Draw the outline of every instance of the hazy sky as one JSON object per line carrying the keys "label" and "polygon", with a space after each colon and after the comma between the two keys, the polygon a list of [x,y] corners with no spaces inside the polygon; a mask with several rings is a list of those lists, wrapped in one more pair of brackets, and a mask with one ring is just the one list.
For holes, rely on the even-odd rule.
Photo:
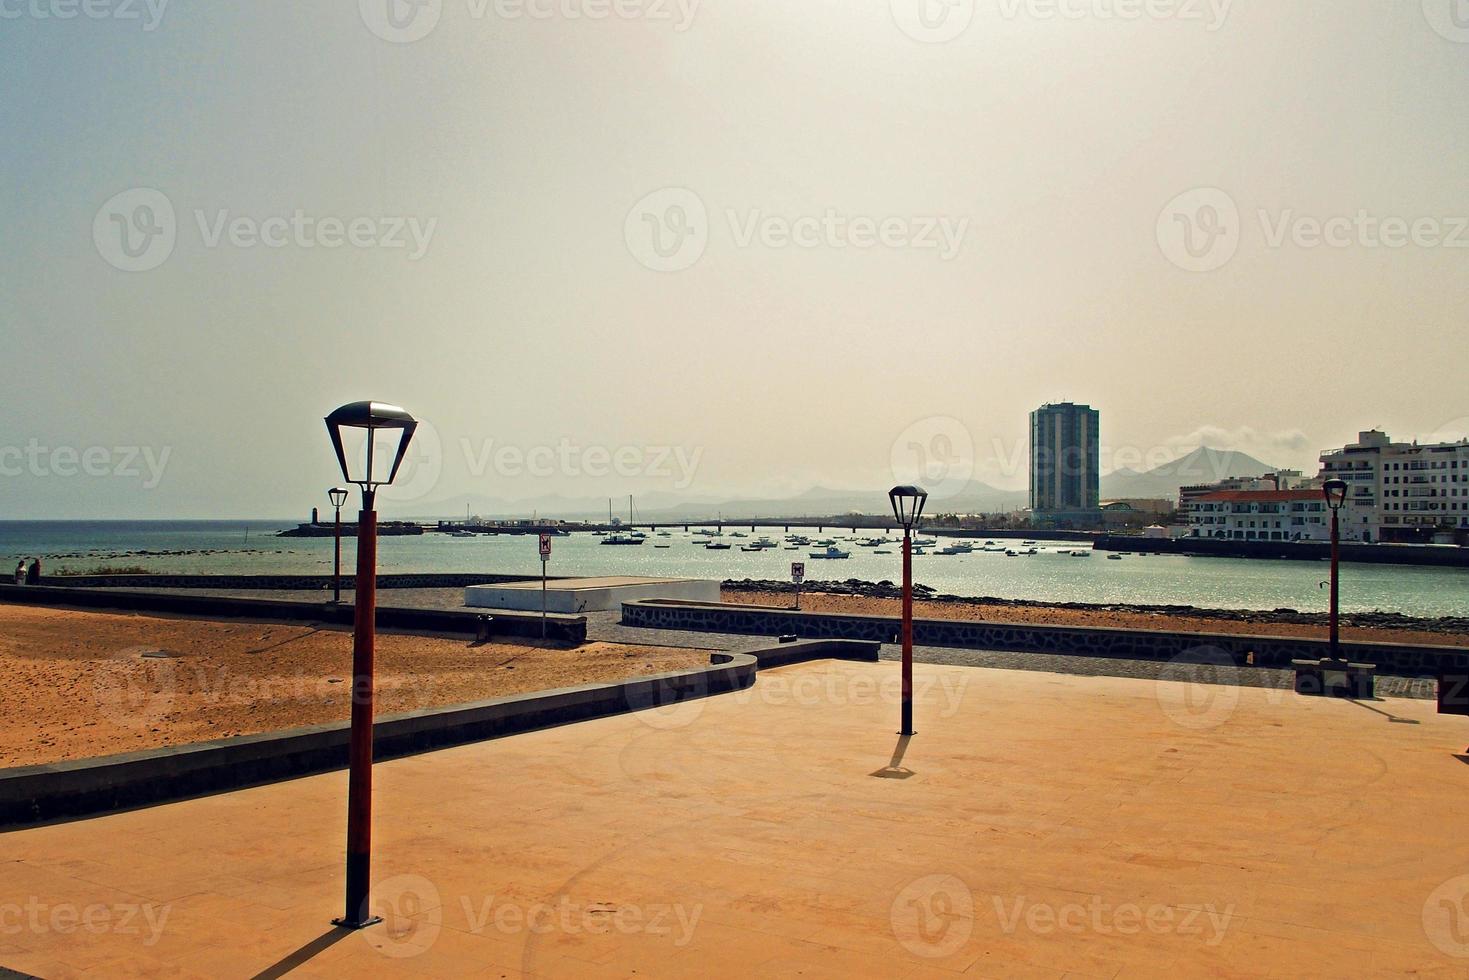
{"label": "hazy sky", "polygon": [[1377,425],[1402,438],[1469,430],[1463,356],[1469,307],[1469,5],[1455,0],[901,0],[702,3],[685,0],[256,0],[234,4],[129,0],[0,0],[0,215],[6,230],[0,276],[0,516],[268,516],[303,513],[339,478],[320,418],[342,401],[395,401],[427,421],[423,456],[401,495],[420,512],[456,495],[789,494],[813,485],[885,488],[923,449],[941,482],[962,475],[1023,487],[1026,413],[1046,400],[1083,400],[1100,409],[1106,466],[1151,462],[1201,441],[1312,470],[1317,452]]}

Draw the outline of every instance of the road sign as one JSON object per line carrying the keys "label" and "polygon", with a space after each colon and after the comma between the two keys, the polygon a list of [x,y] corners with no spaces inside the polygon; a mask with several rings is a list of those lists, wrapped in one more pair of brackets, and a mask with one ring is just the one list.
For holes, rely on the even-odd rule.
{"label": "road sign", "polygon": [[791,562],[791,576],[793,582],[798,583],[803,582],[805,571],[805,562]]}
{"label": "road sign", "polygon": [[548,533],[541,533],[539,536],[539,552],[542,559],[547,559],[551,556],[552,546],[552,536]]}

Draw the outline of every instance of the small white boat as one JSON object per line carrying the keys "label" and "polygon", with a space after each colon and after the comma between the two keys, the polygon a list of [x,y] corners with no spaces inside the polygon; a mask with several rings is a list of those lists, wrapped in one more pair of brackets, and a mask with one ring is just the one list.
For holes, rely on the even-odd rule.
{"label": "small white boat", "polygon": [[1123,559],[1124,555],[1114,553],[1107,556],[1108,560],[1115,560],[1119,561]]}
{"label": "small white boat", "polygon": [[810,559],[845,559],[850,558],[850,552],[840,550],[834,544],[828,546],[823,552],[809,552],[808,554]]}
{"label": "small white boat", "polygon": [[1088,558],[1092,556],[1092,552],[1087,550],[1074,550],[1070,552],[1070,557],[1084,558]]}
{"label": "small white boat", "polygon": [[731,544],[724,542],[716,542],[710,541],[705,546],[705,550],[729,550],[732,548]]}
{"label": "small white boat", "polygon": [[973,545],[967,542],[959,542],[947,546],[941,549],[938,553],[944,555],[965,555],[973,553],[974,549]]}

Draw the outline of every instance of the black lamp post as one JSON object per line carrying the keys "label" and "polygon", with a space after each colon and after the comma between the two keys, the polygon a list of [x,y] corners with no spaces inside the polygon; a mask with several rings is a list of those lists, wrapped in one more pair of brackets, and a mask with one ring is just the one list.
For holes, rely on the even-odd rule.
{"label": "black lamp post", "polygon": [[912,714],[912,645],[913,641],[912,606],[912,529],[920,518],[928,495],[926,491],[916,486],[898,486],[889,491],[890,502],[896,519],[903,527],[902,658],[902,711],[900,736],[910,736],[914,734]]}
{"label": "black lamp post", "polygon": [[1331,544],[1329,643],[1330,647],[1330,656],[1333,661],[1340,661],[1339,644],[1339,547],[1340,541],[1339,514],[1345,502],[1348,489],[1347,482],[1334,478],[1323,483],[1323,494],[1331,513],[1331,522],[1330,526]]}
{"label": "black lamp post", "polygon": [[334,508],[334,574],[333,579],[334,603],[339,603],[341,596],[341,509],[347,499],[348,493],[347,488],[338,487],[328,490],[329,500]]}
{"label": "black lamp post", "polygon": [[[353,676],[349,754],[349,802],[347,836],[345,914],[332,922],[344,928],[359,929],[382,921],[369,913],[371,830],[371,776],[373,745],[374,652],[377,520],[374,508],[377,487],[392,483],[405,456],[418,422],[400,407],[373,402],[356,402],[338,408],[325,419],[345,480],[362,488],[362,507],[358,518],[356,584],[354,599]],[[355,443],[344,447],[344,434]]]}

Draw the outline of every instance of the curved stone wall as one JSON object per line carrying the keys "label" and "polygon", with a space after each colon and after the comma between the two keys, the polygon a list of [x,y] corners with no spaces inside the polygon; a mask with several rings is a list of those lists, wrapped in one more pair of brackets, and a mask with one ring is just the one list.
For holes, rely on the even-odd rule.
{"label": "curved stone wall", "polygon": [[[1326,640],[1258,635],[1131,630],[1095,627],[1067,627],[970,621],[915,619],[914,642],[919,645],[1129,659],[1170,660],[1208,650],[1217,651],[1243,666],[1251,653],[1257,666],[1288,666],[1292,659],[1320,659],[1329,652]],[[623,625],[674,630],[715,632],[897,642],[901,621],[895,617],[827,614],[753,606],[702,604],[646,600],[623,603]],[[1442,667],[1469,668],[1469,648],[1453,646],[1413,646],[1383,643],[1346,642],[1340,645],[1346,656],[1355,661],[1377,664],[1382,673],[1416,676],[1436,675]]]}

